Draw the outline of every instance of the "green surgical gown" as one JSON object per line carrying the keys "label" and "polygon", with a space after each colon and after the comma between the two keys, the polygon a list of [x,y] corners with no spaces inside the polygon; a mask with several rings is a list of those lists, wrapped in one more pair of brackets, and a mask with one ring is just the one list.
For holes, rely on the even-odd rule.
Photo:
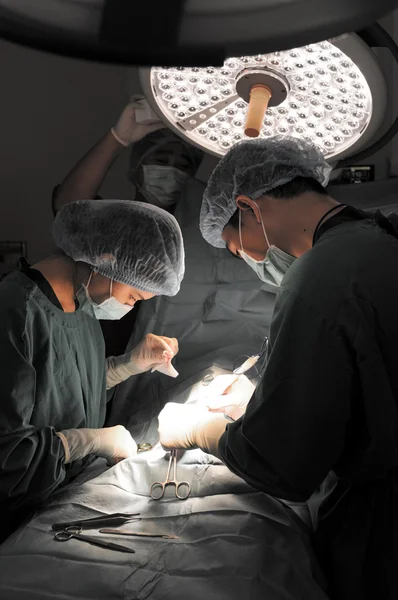
{"label": "green surgical gown", "polygon": [[7,531],[7,527],[28,509],[41,502],[73,473],[78,470],[79,464],[65,465],[63,445],[56,431],[74,428],[101,428],[104,423],[106,402],[104,341],[99,323],[80,309],[73,313],[66,313],[54,306],[33,281],[22,272],[15,272],[0,283],[0,509],[0,539]]}
{"label": "green surgical gown", "polygon": [[[322,565],[329,581],[331,597],[340,600],[372,599],[389,600],[398,597],[398,241],[369,218],[339,224],[323,233],[312,249],[295,262],[288,272],[278,293],[270,333],[270,348],[267,367],[243,418],[228,426],[220,441],[221,456],[230,469],[256,488],[274,496],[294,502],[307,501],[316,491],[321,498],[317,519],[315,542]],[[327,477],[334,482],[326,495],[322,496],[320,487]]]}

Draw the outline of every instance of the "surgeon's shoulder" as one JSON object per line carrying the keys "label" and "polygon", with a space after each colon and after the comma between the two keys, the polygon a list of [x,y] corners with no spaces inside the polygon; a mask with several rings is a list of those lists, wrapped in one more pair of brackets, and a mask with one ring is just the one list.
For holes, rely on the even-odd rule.
{"label": "surgeon's shoulder", "polygon": [[4,278],[0,283],[0,328],[15,329],[19,327],[24,327],[28,311],[28,307],[32,292],[32,288],[28,279],[25,283],[23,276],[19,273],[15,272]]}
{"label": "surgeon's shoulder", "polygon": [[360,252],[363,245],[361,239],[357,245],[361,248],[357,251],[350,236],[335,236],[324,239],[295,261],[285,276],[281,286],[286,292],[290,292],[300,297],[312,305],[338,303],[341,297],[347,295],[347,285],[352,280],[357,262],[352,255]]}
{"label": "surgeon's shoulder", "polygon": [[298,291],[303,286],[307,286],[310,281],[321,272],[320,266],[313,253],[313,249],[302,256],[296,259],[285,275],[281,285],[281,289],[293,291]]}

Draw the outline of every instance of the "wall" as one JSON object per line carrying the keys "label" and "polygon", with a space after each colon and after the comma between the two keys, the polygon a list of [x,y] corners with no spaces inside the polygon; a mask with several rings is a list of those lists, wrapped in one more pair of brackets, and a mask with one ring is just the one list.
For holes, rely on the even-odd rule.
{"label": "wall", "polygon": [[[393,112],[393,117],[398,119],[398,64],[395,64],[392,69],[392,78],[391,82],[392,86]],[[398,177],[398,136],[395,136],[391,144],[391,174]],[[386,23],[385,25],[391,35],[397,43],[398,37],[398,9],[395,10],[390,19],[386,19]]]}
{"label": "wall", "polygon": [[[385,132],[398,115],[397,107],[398,85],[398,67],[390,51],[386,48],[375,48],[374,51],[378,59],[388,86],[388,104],[384,122],[381,133]],[[362,164],[374,164],[376,169],[376,179],[384,179],[391,175],[398,175],[396,167],[395,169],[397,143],[395,139],[376,154],[362,162]],[[381,25],[397,42],[398,38],[398,10],[395,10],[393,13],[380,20]]]}
{"label": "wall", "polygon": [[[22,240],[27,242],[29,260],[34,262],[52,250],[50,230],[52,221],[51,200],[52,189],[65,175],[72,166],[107,129],[113,125],[128,98],[128,92],[132,87],[131,81],[138,82],[135,70],[119,67],[99,65],[58,57],[0,41],[0,71],[2,75],[0,93],[0,130],[1,134],[0,155],[0,240]],[[128,155],[127,151],[115,165],[103,188],[104,193],[114,197],[131,198],[130,186],[125,177]]]}

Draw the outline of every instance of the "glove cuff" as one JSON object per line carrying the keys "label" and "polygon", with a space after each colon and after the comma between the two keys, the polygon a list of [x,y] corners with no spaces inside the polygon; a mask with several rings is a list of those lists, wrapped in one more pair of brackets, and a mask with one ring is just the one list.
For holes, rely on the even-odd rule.
{"label": "glove cuff", "polygon": [[70,452],[69,445],[65,436],[63,432],[56,432],[56,434],[60,439],[63,445],[65,458],[64,463],[67,464],[71,462],[71,457]]}
{"label": "glove cuff", "polygon": [[132,361],[132,352],[126,354],[115,357],[111,357],[107,358],[106,387],[109,389],[123,382],[133,375],[144,373],[145,369],[140,368],[138,364]]}
{"label": "glove cuff", "polygon": [[90,454],[95,454],[99,447],[99,437],[95,429],[91,429],[84,428],[80,429],[70,429],[55,433],[60,438],[64,448],[65,456],[65,464],[81,459]]}
{"label": "glove cuff", "polygon": [[218,447],[219,441],[225,430],[228,423],[223,414],[213,414],[209,413],[209,416],[197,424],[194,433],[193,447],[197,446],[206,452],[220,459],[220,455],[218,451]]}
{"label": "glove cuff", "polygon": [[122,140],[116,132],[114,127],[112,127],[110,131],[118,143],[119,143],[125,147],[128,147],[130,144],[130,142],[126,142]]}

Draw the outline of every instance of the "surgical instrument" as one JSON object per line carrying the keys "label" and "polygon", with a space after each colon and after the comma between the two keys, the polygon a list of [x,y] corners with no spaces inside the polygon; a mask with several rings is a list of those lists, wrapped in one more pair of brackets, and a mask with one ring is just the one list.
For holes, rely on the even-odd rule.
{"label": "surgical instrument", "polygon": [[[164,496],[165,490],[168,485],[175,485],[175,494],[178,499],[182,500],[187,499],[190,494],[190,484],[188,481],[184,481],[178,482],[176,470],[177,470],[177,450],[171,450],[166,478],[164,482],[154,482],[150,489],[150,495],[152,499],[156,500],[160,500]],[[187,486],[187,491],[185,495],[181,495],[179,491],[182,486]],[[173,479],[170,479],[170,475],[172,464],[173,466]],[[159,493],[155,493],[156,489]]]}
{"label": "surgical instrument", "polygon": [[143,452],[150,451],[153,447],[153,445],[149,443],[145,442],[141,443],[140,442],[137,446],[137,453],[141,453]]}
{"label": "surgical instrument", "polygon": [[118,551],[128,553],[134,553],[136,551],[126,546],[104,541],[96,537],[83,535],[80,534],[81,528],[79,527],[69,527],[68,529],[55,533],[54,537],[55,541],[64,542],[74,539],[81,541],[86,542],[92,545],[104,548],[110,550]]}
{"label": "surgical instrument", "polygon": [[245,373],[255,366],[259,359],[260,359],[260,355],[254,355],[250,357],[249,357],[243,364],[232,372],[236,375],[241,375]]}
{"label": "surgical instrument", "polygon": [[207,386],[211,384],[214,380],[215,379],[213,374],[207,374],[204,378],[202,382],[203,387],[204,386]]}
{"label": "surgical instrument", "polygon": [[249,357],[245,360],[241,366],[233,370],[234,375],[240,375],[244,374],[256,365],[259,360],[265,355],[267,354],[268,350],[269,343],[268,338],[265,338],[262,345],[259,353],[255,355]]}
{"label": "surgical instrument", "polygon": [[113,513],[108,515],[104,515],[88,519],[78,520],[53,524],[51,529],[54,531],[63,531],[70,527],[77,527],[83,529],[95,529],[99,526],[117,526],[122,525],[128,522],[140,520],[134,517],[138,517],[141,513]]}
{"label": "surgical instrument", "polygon": [[116,534],[120,535],[140,537],[153,538],[174,539],[178,539],[178,536],[171,535],[167,534],[156,534],[141,532],[133,532],[125,530],[111,529],[100,529],[99,532],[106,534]]}

